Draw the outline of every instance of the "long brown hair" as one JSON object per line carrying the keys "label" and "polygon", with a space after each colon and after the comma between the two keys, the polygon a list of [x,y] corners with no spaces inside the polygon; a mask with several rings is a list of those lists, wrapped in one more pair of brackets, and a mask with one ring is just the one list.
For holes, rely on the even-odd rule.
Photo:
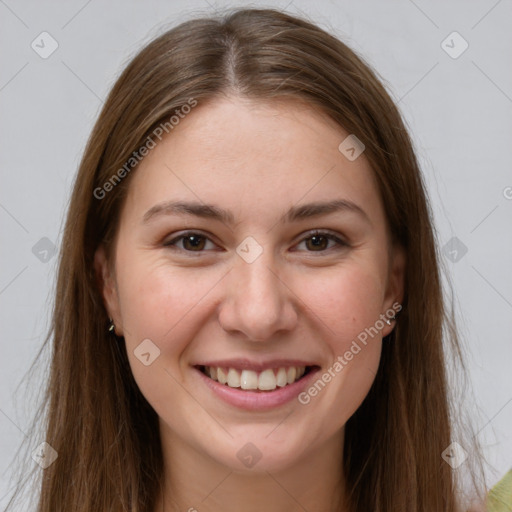
{"label": "long brown hair", "polygon": [[374,384],[364,402],[346,424],[344,466],[351,507],[356,512],[452,512],[458,509],[456,484],[451,467],[440,457],[452,440],[445,346],[457,353],[460,347],[443,298],[439,259],[426,192],[412,144],[397,107],[368,65],[341,41],[307,21],[273,10],[243,9],[221,17],[194,19],[173,28],[150,43],[131,61],[113,86],[90,136],[75,182],[62,243],[52,326],[49,338],[52,344],[50,374],[45,396],[45,440],[59,453],[56,461],[42,473],[37,512],[153,511],[163,468],[157,416],[140,392],[131,374],[124,343],[116,343],[107,331],[108,320],[94,270],[94,254],[100,243],[111,249],[123,200],[136,166],[126,169],[105,194],[97,192],[124,166],[160,124],[193,99],[200,105],[228,92],[255,99],[294,98],[307,101],[365,143],[365,154],[376,176],[393,240],[405,248],[407,259],[405,295],[397,325],[383,345],[382,358]]}

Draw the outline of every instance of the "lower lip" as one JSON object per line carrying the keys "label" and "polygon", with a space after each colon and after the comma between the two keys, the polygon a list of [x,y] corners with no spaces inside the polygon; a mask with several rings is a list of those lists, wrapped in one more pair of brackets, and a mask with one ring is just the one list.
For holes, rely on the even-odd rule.
{"label": "lower lip", "polygon": [[254,411],[273,409],[283,405],[293,400],[307,387],[314,376],[319,370],[319,368],[314,368],[306,375],[294,383],[272,391],[262,391],[258,392],[237,388],[233,388],[207,377],[203,372],[196,368],[193,369],[199,374],[203,381],[215,395],[229,404],[242,409]]}

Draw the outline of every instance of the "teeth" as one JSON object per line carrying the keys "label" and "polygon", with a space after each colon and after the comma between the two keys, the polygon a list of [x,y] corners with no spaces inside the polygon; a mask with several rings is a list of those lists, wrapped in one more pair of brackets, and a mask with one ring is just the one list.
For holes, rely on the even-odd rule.
{"label": "teeth", "polygon": [[229,387],[234,387],[232,388],[240,387],[241,382],[240,373],[234,369],[229,369],[227,377],[227,383]]}
{"label": "teeth", "polygon": [[[226,384],[227,382],[227,375],[223,369],[221,368],[217,368],[217,379],[219,383]],[[214,374],[210,373],[210,376],[213,380],[213,375]]]}
{"label": "teeth", "polygon": [[258,380],[258,389],[263,390],[273,390],[277,388],[276,379],[273,369],[267,369],[260,373]]}
{"label": "teeth", "polygon": [[286,368],[282,367],[276,370],[272,369],[267,369],[259,373],[254,371],[245,369],[241,371],[232,368],[210,367],[205,367],[205,374],[214,380],[233,388],[240,388],[246,390],[274,391],[277,387],[282,387],[291,384],[303,376],[305,372],[305,367],[292,367]]}
{"label": "teeth", "polygon": [[276,383],[278,387],[283,387],[287,385],[287,373],[285,368],[279,368],[278,373],[277,371]]}
{"label": "teeth", "polygon": [[247,370],[243,370],[241,374],[241,388],[246,390],[253,389],[258,389],[258,376],[255,372]]}

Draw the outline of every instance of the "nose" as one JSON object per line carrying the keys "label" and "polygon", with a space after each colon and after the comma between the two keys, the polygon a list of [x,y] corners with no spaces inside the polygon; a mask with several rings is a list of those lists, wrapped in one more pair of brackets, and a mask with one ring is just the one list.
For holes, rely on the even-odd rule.
{"label": "nose", "polygon": [[227,276],[226,293],[219,312],[219,322],[224,330],[231,333],[242,333],[247,340],[255,342],[272,341],[276,336],[293,330],[297,323],[296,298],[286,278],[275,270],[271,256],[264,253],[250,264],[240,258],[235,262],[234,266]]}

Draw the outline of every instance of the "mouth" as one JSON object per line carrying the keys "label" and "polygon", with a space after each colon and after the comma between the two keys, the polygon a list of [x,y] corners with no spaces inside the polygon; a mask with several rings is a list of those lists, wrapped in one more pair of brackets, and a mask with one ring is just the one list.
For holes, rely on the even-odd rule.
{"label": "mouth", "polygon": [[272,368],[267,368],[261,371],[220,366],[209,366],[199,365],[195,367],[208,378],[229,388],[245,391],[268,393],[290,386],[303,379],[317,368],[316,366],[283,366]]}

